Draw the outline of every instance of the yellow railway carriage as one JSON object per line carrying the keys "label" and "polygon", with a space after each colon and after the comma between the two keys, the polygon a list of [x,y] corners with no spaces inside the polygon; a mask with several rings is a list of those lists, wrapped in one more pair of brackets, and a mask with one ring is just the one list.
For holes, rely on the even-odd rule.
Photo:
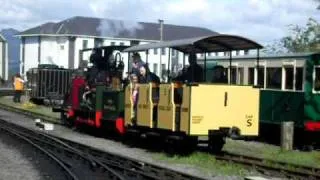
{"label": "yellow railway carriage", "polygon": [[212,82],[210,77],[206,77],[206,53],[226,51],[230,51],[230,66],[228,76],[230,76],[230,71],[232,58],[231,53],[234,50],[242,50],[257,49],[257,66],[259,63],[259,49],[263,47],[257,43],[242,37],[230,35],[213,35],[215,36],[200,37],[171,41],[148,44],[134,46],[124,50],[124,52],[130,52],[147,51],[156,48],[171,48],[179,51],[185,54],[191,54],[204,53],[205,58],[204,69],[202,76],[203,81],[199,82],[192,81],[194,78],[186,82],[167,80],[169,81],[159,84],[153,83],[139,84],[138,94],[140,94],[135,109],[132,97],[133,89],[133,85],[129,84],[125,89],[125,108],[124,112],[125,126],[127,134],[135,133],[141,136],[159,137],[173,146],[182,148],[186,145],[197,145],[199,136],[207,136],[210,149],[214,152],[220,151],[224,145],[226,137],[238,138],[254,136],[258,136],[259,132],[259,102],[260,92],[258,88],[251,86],[247,86],[231,85],[230,82],[222,83]]}

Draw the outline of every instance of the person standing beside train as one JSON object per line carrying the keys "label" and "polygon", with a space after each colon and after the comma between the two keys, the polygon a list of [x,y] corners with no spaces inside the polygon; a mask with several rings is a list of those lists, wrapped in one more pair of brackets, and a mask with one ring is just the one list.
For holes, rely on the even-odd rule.
{"label": "person standing beside train", "polygon": [[14,78],[13,84],[14,86],[14,92],[15,90],[14,95],[13,102],[18,103],[22,102],[21,101],[21,96],[22,92],[24,89],[24,82],[25,82],[21,77],[19,73],[17,73]]}

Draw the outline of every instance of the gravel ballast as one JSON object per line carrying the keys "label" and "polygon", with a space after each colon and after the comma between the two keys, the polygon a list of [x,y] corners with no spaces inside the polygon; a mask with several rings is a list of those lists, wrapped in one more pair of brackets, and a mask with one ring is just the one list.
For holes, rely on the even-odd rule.
{"label": "gravel ballast", "polygon": [[[216,176],[211,172],[204,172],[196,167],[190,165],[180,164],[175,164],[160,162],[152,157],[152,153],[148,152],[147,150],[134,147],[129,147],[121,143],[116,141],[103,138],[96,137],[82,133],[76,132],[63,126],[57,125],[55,123],[53,131],[47,131],[48,133],[56,136],[65,138],[80,143],[91,146],[104,151],[117,154],[139,160],[149,163],[155,164],[160,166],[173,169],[178,171],[183,172],[201,177],[207,179],[214,179],[212,180],[221,179],[242,179],[244,178],[233,176]],[[26,116],[13,113],[2,110],[0,110],[0,118],[32,129],[39,129],[35,125],[34,120],[27,117]]]}
{"label": "gravel ballast", "polygon": [[56,164],[52,163],[52,160],[45,155],[41,153],[37,150],[31,145],[20,139],[7,133],[0,129],[0,179],[5,179],[16,180],[20,179],[27,180],[40,180],[45,179],[49,180],[58,179],[65,179],[64,174],[57,168]]}

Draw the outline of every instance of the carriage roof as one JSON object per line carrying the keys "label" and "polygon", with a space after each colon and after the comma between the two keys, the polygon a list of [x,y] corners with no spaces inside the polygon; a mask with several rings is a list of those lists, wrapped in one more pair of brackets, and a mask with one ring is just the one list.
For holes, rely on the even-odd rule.
{"label": "carriage roof", "polygon": [[138,45],[127,48],[122,51],[126,52],[145,51],[150,49],[159,48],[163,48],[168,47],[186,53],[199,53],[218,52],[225,51],[240,50],[259,49],[263,48],[263,46],[249,39],[239,36],[223,34],[217,34],[219,35],[204,36],[191,38],[160,42]]}

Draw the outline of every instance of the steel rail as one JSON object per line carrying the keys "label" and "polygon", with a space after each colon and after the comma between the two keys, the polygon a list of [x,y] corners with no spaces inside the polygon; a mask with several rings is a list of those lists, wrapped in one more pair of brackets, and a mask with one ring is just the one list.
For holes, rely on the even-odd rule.
{"label": "steel rail", "polygon": [[63,171],[64,171],[67,176],[74,180],[78,180],[79,178],[64,164],[66,163],[62,161],[56,157],[48,151],[41,147],[24,136],[16,132],[11,129],[7,128],[3,126],[0,126],[0,130],[1,129],[25,141],[42,152],[50,158],[60,166]]}
{"label": "steel rail", "polygon": [[83,158],[90,157],[88,158],[96,163],[91,163],[93,167],[99,165],[102,167],[107,167],[116,171],[129,177],[135,177],[138,179],[194,179],[201,179],[201,178],[182,173],[156,166],[130,159],[109,153],[98,150],[91,147],[76,143],[72,141],[46,134],[46,133],[35,131],[5,121],[0,123],[16,128],[19,128],[19,133],[23,134],[28,137],[40,142],[48,146],[60,146],[60,149],[67,151],[71,153],[76,153]]}
{"label": "steel rail", "polygon": [[278,173],[280,175],[285,176],[289,178],[297,178],[320,179],[320,168],[305,166],[282,162],[260,158],[247,156],[243,155],[228,153],[223,153],[220,155],[214,155],[217,160],[232,162],[244,165],[253,167],[265,173],[270,172],[274,173]]}
{"label": "steel rail", "polygon": [[[109,178],[114,178],[122,180],[125,180],[126,178],[117,172],[102,163],[96,158],[93,157],[88,154],[86,154],[75,149],[67,145],[62,142],[55,142],[52,137],[49,136],[45,134],[28,129],[7,122],[1,121],[0,122],[3,125],[5,122],[7,126],[10,126],[10,130],[22,136],[27,137],[36,141],[42,145],[46,145],[55,148],[59,150],[63,150],[70,153],[74,155],[80,156],[82,159],[87,160],[90,164],[91,168],[96,167],[99,165],[107,171],[113,176]],[[19,129],[20,130],[15,130],[15,129]],[[65,146],[67,147],[62,147]]]}

